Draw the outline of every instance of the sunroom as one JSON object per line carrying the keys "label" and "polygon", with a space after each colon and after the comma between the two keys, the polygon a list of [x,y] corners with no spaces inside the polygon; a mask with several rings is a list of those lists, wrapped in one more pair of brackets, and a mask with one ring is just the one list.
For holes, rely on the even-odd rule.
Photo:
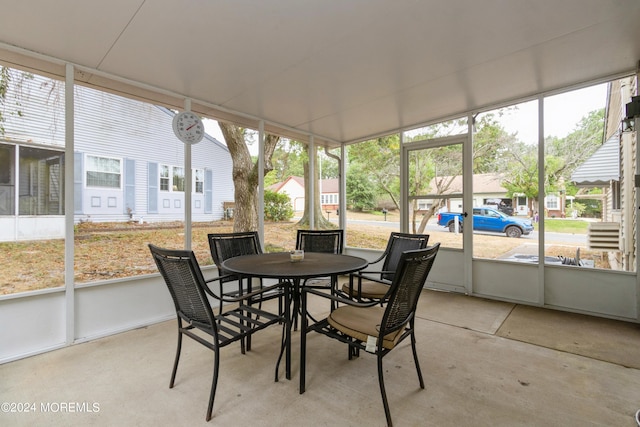
{"label": "sunroom", "polygon": [[[614,1],[590,0],[514,2],[460,0],[453,2],[187,2],[118,0],[107,2],[10,2],[0,16],[0,65],[14,76],[33,76],[54,83],[43,103],[58,112],[48,118],[49,128],[36,130],[57,136],[51,140],[11,140],[9,127],[0,134],[0,161],[20,165],[19,153],[38,152],[31,165],[15,171],[0,170],[0,200],[13,200],[13,205],[0,205],[0,219],[44,227],[47,219],[58,221],[65,237],[54,246],[59,262],[57,271],[40,271],[41,285],[18,288],[8,281],[0,286],[0,323],[14,326],[0,329],[0,364],[172,319],[175,314],[161,277],[146,265],[109,264],[112,274],[98,273],[77,279],[80,257],[86,257],[88,272],[98,253],[76,247],[81,230],[76,197],[82,170],[75,141],[92,130],[78,125],[82,89],[143,104],[143,109],[189,110],[204,118],[250,129],[259,170],[265,170],[264,141],[268,134],[303,144],[310,159],[320,157],[317,167],[310,161],[310,173],[340,179],[339,216],[333,211],[328,219],[346,231],[346,253],[374,260],[383,247],[358,245],[356,216],[349,208],[348,177],[372,151],[389,159],[369,157],[368,179],[381,188],[391,179],[394,187],[385,199],[385,220],[369,227],[383,231],[424,232],[443,245],[425,288],[470,296],[636,323],[640,321],[637,243],[637,132],[627,107],[638,94],[638,61],[640,57],[640,4],[635,0]],[[223,219],[222,202],[233,202],[232,189],[215,186],[231,173],[230,165],[201,146],[183,144],[171,135],[171,115],[166,116],[166,132],[146,160],[183,172],[181,184],[167,184],[167,193],[181,192],[179,205],[167,197],[171,218],[184,224],[171,242],[206,258],[198,223]],[[486,203],[474,188],[475,177],[489,173],[499,176],[504,193],[491,193],[490,199],[510,200],[514,217],[533,221],[536,231],[520,238],[476,232],[469,226],[453,232],[437,224],[437,214],[446,205],[449,212],[464,213]],[[569,181],[570,173],[616,134],[620,155],[619,200],[615,202],[581,193]],[[589,245],[588,225],[605,220],[602,210],[619,222],[619,247],[610,249],[621,262],[611,265],[609,252]],[[109,126],[135,144],[135,134],[148,132],[149,123],[133,123],[111,116]],[[2,114],[7,119],[44,86],[32,87],[26,78],[20,99],[3,99]],[[118,196],[136,206],[149,202],[150,175],[148,168],[135,174],[144,191]],[[258,229],[264,245],[290,250],[291,242],[270,237],[269,224],[259,208]],[[31,256],[10,260],[18,270],[36,270],[41,240],[34,240]],[[46,210],[18,206],[33,196]],[[38,193],[35,184],[25,187],[29,177],[42,180],[40,188],[58,189]],[[559,259],[579,256],[586,265],[564,265]],[[553,196],[555,213],[544,212],[546,194]],[[132,219],[121,208],[111,219],[124,223]],[[111,152],[105,158],[121,158],[122,176],[128,155]],[[140,250],[127,246],[119,249],[124,256]],[[215,277],[216,269],[207,264],[206,273]],[[266,183],[261,179],[257,191],[263,195]],[[581,231],[566,229],[571,220]],[[320,190],[309,184],[312,197]],[[450,187],[457,178],[463,186]]]}

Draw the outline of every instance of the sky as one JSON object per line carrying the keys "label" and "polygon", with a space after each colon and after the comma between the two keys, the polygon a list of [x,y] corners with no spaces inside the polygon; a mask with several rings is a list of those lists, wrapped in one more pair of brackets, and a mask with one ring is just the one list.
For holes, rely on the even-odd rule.
{"label": "sky", "polygon": [[[547,136],[565,137],[574,130],[578,122],[590,112],[605,107],[607,92],[607,83],[590,87],[545,98],[544,104],[545,110],[545,116],[544,131]],[[505,117],[500,121],[508,132],[517,132],[520,139],[527,143],[537,144],[537,121],[538,107],[536,101],[519,104],[517,113]]]}

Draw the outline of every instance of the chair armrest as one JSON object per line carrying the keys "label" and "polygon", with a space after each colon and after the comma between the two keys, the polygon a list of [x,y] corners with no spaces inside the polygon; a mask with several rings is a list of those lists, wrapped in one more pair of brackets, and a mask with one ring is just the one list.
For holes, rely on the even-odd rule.
{"label": "chair armrest", "polygon": [[381,279],[379,278],[371,277],[370,274],[382,275],[385,274],[392,274],[395,272],[391,271],[359,271],[361,272],[351,273],[350,276],[360,279],[365,279],[378,282],[380,283],[389,284],[391,283],[387,280]]}
{"label": "chair armrest", "polygon": [[376,301],[372,302],[358,302],[351,299],[344,298],[330,294],[311,288],[303,288],[302,291],[303,297],[306,298],[306,294],[309,293],[334,301],[348,305],[360,307],[371,307],[380,304]]}
{"label": "chair armrest", "polygon": [[238,302],[242,301],[247,300],[253,297],[273,290],[277,288],[282,288],[286,285],[282,282],[266,287],[261,288],[249,293],[244,294],[237,297],[223,297],[218,295],[210,289],[207,284],[233,275],[226,275],[224,276],[220,276],[213,279],[207,280],[205,283],[204,289],[206,293],[218,300],[226,302]]}
{"label": "chair armrest", "polygon": [[387,254],[385,251],[379,258],[375,260],[368,263],[369,266],[375,264],[376,264],[384,260],[387,255]]}
{"label": "chair armrest", "polygon": [[206,280],[205,281],[206,284],[228,278],[234,276],[233,274],[226,274],[224,275],[218,276],[214,278]]}

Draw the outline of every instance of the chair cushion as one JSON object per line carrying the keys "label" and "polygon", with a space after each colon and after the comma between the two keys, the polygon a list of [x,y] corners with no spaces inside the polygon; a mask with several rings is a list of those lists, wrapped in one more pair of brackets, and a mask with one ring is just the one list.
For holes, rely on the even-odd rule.
{"label": "chair cushion", "polygon": [[[374,281],[368,280],[362,280],[361,293],[361,298],[382,299],[390,289],[390,286],[386,284]],[[358,281],[354,280],[353,289],[353,294],[349,295],[352,297],[357,297],[357,282]],[[344,282],[342,289],[344,293],[349,294],[349,284]]]}
{"label": "chair cushion", "polygon": [[[343,306],[334,310],[327,319],[331,326],[345,334],[363,342],[367,341],[368,336],[378,337],[379,333],[378,328],[381,323],[384,314],[385,308],[381,307],[365,307]],[[397,343],[404,328],[398,330],[386,335],[383,340],[383,348],[392,349]]]}

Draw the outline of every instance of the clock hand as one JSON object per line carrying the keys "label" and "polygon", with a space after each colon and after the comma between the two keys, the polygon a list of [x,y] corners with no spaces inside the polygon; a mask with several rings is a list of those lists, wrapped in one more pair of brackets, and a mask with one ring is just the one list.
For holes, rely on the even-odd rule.
{"label": "clock hand", "polygon": [[196,123],[193,124],[185,129],[187,130],[187,131],[191,129],[192,127],[196,126]]}

